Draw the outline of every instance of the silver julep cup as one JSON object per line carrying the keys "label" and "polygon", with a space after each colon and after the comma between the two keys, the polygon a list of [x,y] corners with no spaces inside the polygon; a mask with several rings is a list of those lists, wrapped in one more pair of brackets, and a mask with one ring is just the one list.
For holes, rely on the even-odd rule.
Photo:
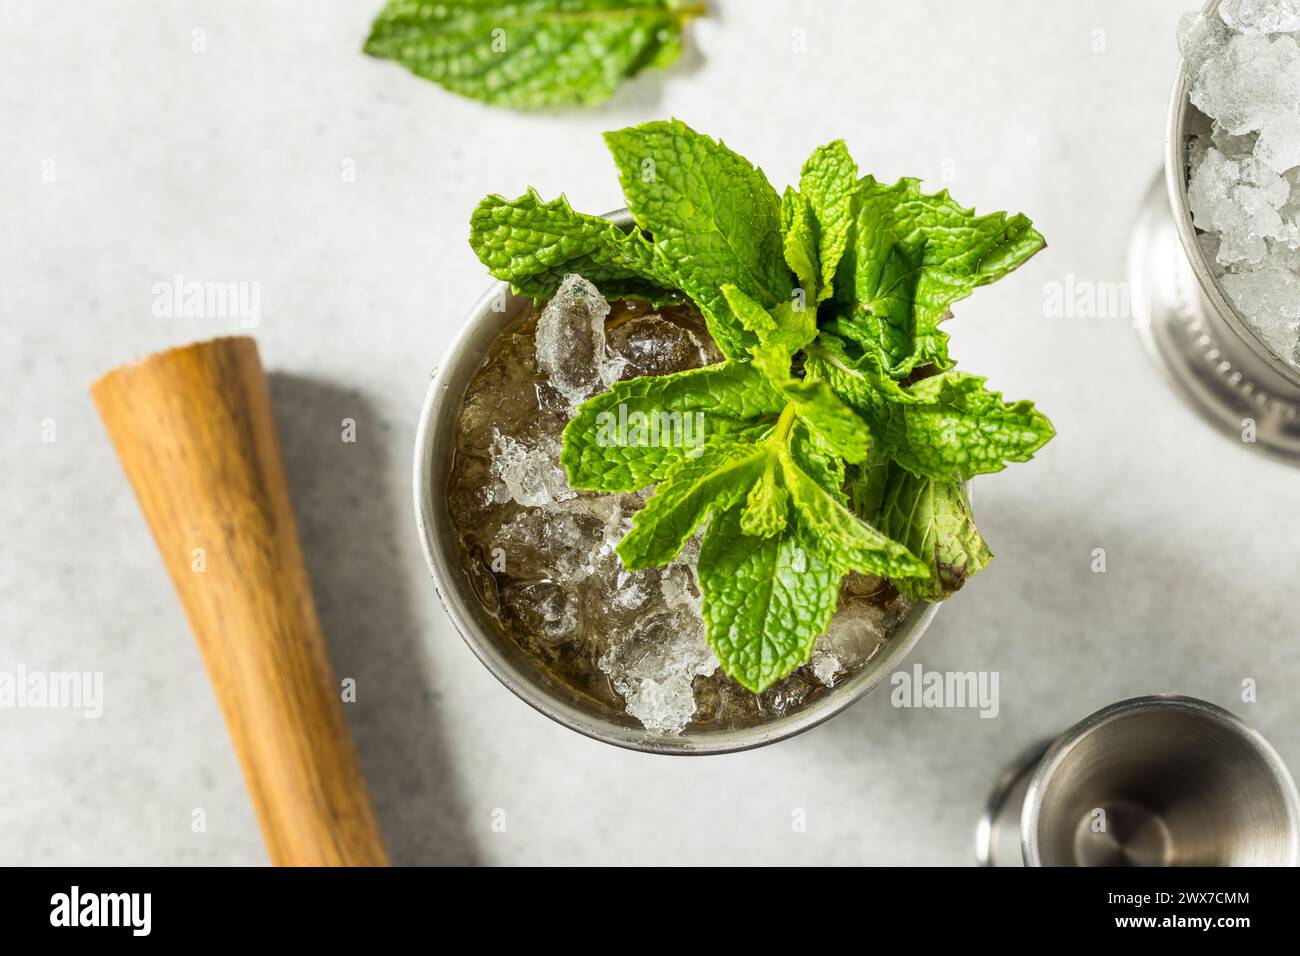
{"label": "silver julep cup", "polygon": [[[1295,866],[1300,858],[1300,799],[1290,773],[1268,741],[1233,714],[1208,702],[1182,696],[1148,696],[1117,702],[1083,719],[1003,780],[1004,805],[981,825],[988,851],[980,861],[992,865],[1063,866]],[[1009,838],[1018,828],[1021,860],[1013,859]]]}
{"label": "silver julep cup", "polygon": [[[1226,295],[1196,237],[1188,197],[1188,134],[1199,128],[1209,135],[1209,120],[1189,101],[1190,79],[1181,65],[1173,87],[1168,116],[1164,176],[1153,184],[1146,197],[1130,245],[1128,270],[1135,308],[1134,318],[1150,351],[1179,394],[1207,421],[1244,447],[1260,449],[1292,463],[1300,463],[1300,373],[1273,350],[1245,320]],[[1218,0],[1213,0],[1202,10],[1205,16],[1217,16]]]}
{"label": "silver julep cup", "polygon": [[[880,652],[855,673],[812,702],[787,714],[724,730],[693,731],[690,727],[676,737],[652,733],[629,715],[580,694],[547,673],[540,663],[516,644],[478,600],[461,565],[461,541],[449,510],[446,492],[455,444],[457,417],[462,396],[502,331],[530,304],[528,298],[511,295],[507,283],[495,283],[472,308],[460,332],[434,374],[420,415],[414,455],[413,487],[417,529],[438,596],[457,631],[487,669],[524,702],[562,725],[597,740],[638,751],[678,755],[701,755],[739,751],[770,744],[809,729],[839,713],[880,684],[916,644],[938,610],[939,604],[919,604],[911,609]],[[633,222],[625,209],[605,217],[627,229]],[[493,308],[505,301],[503,312]]]}

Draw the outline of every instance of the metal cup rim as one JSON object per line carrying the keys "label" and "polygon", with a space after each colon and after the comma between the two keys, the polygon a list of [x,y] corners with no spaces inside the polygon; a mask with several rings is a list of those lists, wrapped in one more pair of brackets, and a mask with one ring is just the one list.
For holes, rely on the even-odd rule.
{"label": "metal cup rim", "polygon": [[[441,602],[458,633],[485,668],[522,701],[561,725],[593,739],[629,750],[670,755],[707,755],[737,752],[757,748],[797,735],[833,717],[869,693],[905,658],[939,611],[939,603],[918,603],[900,624],[883,650],[851,678],[831,688],[822,698],[790,714],[747,728],[670,736],[653,733],[640,726],[597,717],[575,707],[541,687],[497,648],[495,638],[478,625],[470,603],[477,601],[448,551],[448,541],[458,546],[458,536],[445,506],[443,489],[435,487],[434,457],[454,445],[454,440],[436,414],[444,400],[459,402],[460,394],[450,395],[452,373],[467,359],[467,346],[479,326],[492,315],[492,304],[511,294],[507,282],[497,282],[475,303],[432,378],[420,414],[414,451],[413,474],[414,509],[422,550]],[[623,228],[631,228],[632,218],[624,208],[603,216]]]}

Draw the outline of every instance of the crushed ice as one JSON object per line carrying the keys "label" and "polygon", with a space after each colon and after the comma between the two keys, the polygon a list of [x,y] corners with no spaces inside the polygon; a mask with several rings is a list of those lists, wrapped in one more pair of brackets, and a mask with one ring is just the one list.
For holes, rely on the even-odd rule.
{"label": "crushed ice", "polygon": [[1217,18],[1189,12],[1180,22],[1179,39],[1189,77],[1191,102],[1213,122],[1209,135],[1195,133],[1189,145],[1190,173],[1188,195],[1194,224],[1207,234],[1200,241],[1229,298],[1272,348],[1300,368],[1300,43],[1300,0],[1223,0]]}
{"label": "crushed ice", "polygon": [[609,304],[592,284],[577,274],[568,274],[538,319],[535,338],[538,367],[548,376],[549,382],[573,408],[620,377],[625,360],[609,351],[606,344],[605,319],[610,310]]}
{"label": "crushed ice", "polygon": [[685,607],[638,619],[631,631],[620,636],[600,658],[599,665],[625,700],[628,713],[640,720],[647,729],[661,733],[679,733],[690,721],[697,710],[692,684],[695,676],[710,676],[721,666],[705,639],[702,618],[692,607]]}
{"label": "crushed ice", "polygon": [[576,492],[571,489],[559,461],[561,446],[559,439],[553,436],[544,436],[529,445],[496,431],[492,453],[492,474],[503,482],[511,498],[523,506],[540,507],[576,497]]}

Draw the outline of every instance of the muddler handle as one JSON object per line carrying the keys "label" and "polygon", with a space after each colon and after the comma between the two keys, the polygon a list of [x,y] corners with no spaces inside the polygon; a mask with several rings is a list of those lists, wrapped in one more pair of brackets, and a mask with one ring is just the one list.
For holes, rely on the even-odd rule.
{"label": "muddler handle", "polygon": [[387,865],[388,859],[344,715],[301,552],[266,380],[253,339],[233,336],[173,349],[115,369],[94,383],[91,392],[168,569],[198,643],[227,724],[273,865]]}

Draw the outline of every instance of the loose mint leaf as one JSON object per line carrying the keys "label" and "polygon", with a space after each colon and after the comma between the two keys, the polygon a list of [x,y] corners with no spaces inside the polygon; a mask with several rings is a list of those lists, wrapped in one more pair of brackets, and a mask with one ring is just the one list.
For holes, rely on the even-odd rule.
{"label": "loose mint leaf", "polygon": [[959,589],[967,578],[987,566],[993,555],[976,527],[965,487],[961,482],[942,482],[912,474],[895,464],[888,469],[878,523],[882,531],[894,539],[905,543],[910,551],[925,562],[932,572],[928,579],[910,578],[894,579],[895,586],[911,600],[941,601]]}
{"label": "loose mint leaf", "polygon": [[622,81],[646,68],[667,66],[680,55],[682,24],[704,11],[704,4],[671,0],[438,0],[390,0],[375,20],[363,51],[372,56],[395,60],[416,74],[459,94],[491,104],[519,108],[596,103],[608,98]]}
{"label": "loose mint leaf", "polygon": [[755,425],[755,420],[782,412],[787,400],[758,370],[748,363],[728,362],[664,376],[646,376],[614,383],[611,389],[586,401],[564,429],[561,462],[574,489],[610,492],[632,492],[663,479],[673,465],[702,448],[706,438],[738,434]]}
{"label": "loose mint leaf", "polygon": [[842,140],[837,140],[815,150],[803,167],[799,192],[806,198],[817,225],[818,243],[818,259],[821,272],[820,289],[815,301],[827,300],[833,293],[836,272],[848,242],[853,219],[853,198],[857,184],[857,168]]}
{"label": "loose mint leaf", "polygon": [[789,453],[783,450],[781,454],[785,484],[789,490],[791,506],[798,515],[797,523],[807,537],[817,543],[818,554],[842,571],[851,570],[893,578],[924,577],[929,573],[927,568],[903,545],[874,528],[852,513],[800,468]]}
{"label": "loose mint leaf", "polygon": [[1028,401],[1009,403],[984,386],[985,379],[953,370],[921,380],[904,389],[884,372],[875,353],[869,350],[854,362],[848,359],[840,342],[824,333],[810,349],[804,366],[810,379],[823,380],[866,420],[872,440],[899,464],[914,473],[945,481],[955,481],[1002,470],[1007,462],[1027,460],[1055,434],[1049,420]]}
{"label": "loose mint leaf", "polygon": [[741,515],[741,528],[746,534],[761,538],[767,538],[785,529],[788,523],[788,492],[785,488],[777,468],[778,460],[777,455],[769,454],[761,478],[752,487],[746,499],[746,504]]}
{"label": "loose mint leaf", "polygon": [[750,690],[758,694],[808,660],[817,639],[826,632],[837,604],[843,573],[818,553],[815,543],[805,539],[798,528],[791,528],[765,539],[745,534],[742,528],[740,506],[714,516],[703,537],[697,568],[707,640],[727,673]]}
{"label": "loose mint leaf", "polygon": [[626,201],[637,226],[653,235],[657,257],[676,285],[698,305],[718,346],[730,358],[745,358],[755,338],[738,323],[720,288],[730,282],[766,309],[790,298],[795,279],[784,262],[780,224],[780,198],[761,171],[718,141],[697,133],[678,120],[652,122],[604,134],[617,165]]}
{"label": "loose mint leaf", "polygon": [[673,560],[687,541],[712,512],[725,511],[745,498],[762,475],[769,453],[766,445],[726,443],[707,444],[698,457],[681,459],[670,468],[644,507],[633,516],[632,529],[615,548],[628,571],[661,566]]}
{"label": "loose mint leaf", "polygon": [[809,303],[816,303],[821,297],[821,270],[818,247],[818,226],[808,199],[788,186],[782,197],[781,212],[784,258],[798,280],[802,295],[800,305],[806,308]]}
{"label": "loose mint leaf", "polygon": [[889,187],[868,176],[860,181],[854,193],[852,235],[835,275],[835,301],[852,309],[849,315],[840,317],[839,327],[865,347],[877,347],[886,358],[889,370],[898,377],[923,364],[951,367],[946,345],[947,336],[937,328],[953,303],[1015,269],[1045,245],[1043,238],[1023,215],[1008,216],[1002,212],[979,216],[953,202],[946,190],[929,196],[921,192],[917,179],[906,178]]}
{"label": "loose mint leaf", "polygon": [[514,201],[493,195],[482,200],[471,215],[470,245],[494,277],[510,283],[515,292],[541,299],[551,296],[567,274],[577,272],[601,289],[607,298],[642,298],[660,304],[682,300],[671,278],[656,259],[651,242],[635,227],[627,233],[605,219],[575,212],[563,195],[547,203],[532,189]]}

